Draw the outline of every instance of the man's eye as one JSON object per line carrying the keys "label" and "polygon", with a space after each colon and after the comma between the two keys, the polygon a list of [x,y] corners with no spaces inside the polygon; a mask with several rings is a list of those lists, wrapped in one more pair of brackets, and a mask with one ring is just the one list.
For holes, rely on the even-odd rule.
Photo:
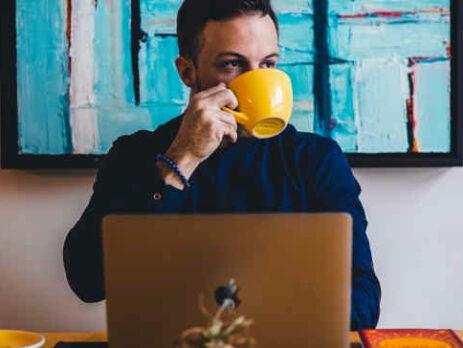
{"label": "man's eye", "polygon": [[263,63],[265,69],[266,68],[274,68],[276,67],[276,63],[273,61],[268,61]]}
{"label": "man's eye", "polygon": [[241,62],[238,60],[233,60],[231,61],[226,61],[221,64],[221,67],[224,68],[236,68],[241,66]]}

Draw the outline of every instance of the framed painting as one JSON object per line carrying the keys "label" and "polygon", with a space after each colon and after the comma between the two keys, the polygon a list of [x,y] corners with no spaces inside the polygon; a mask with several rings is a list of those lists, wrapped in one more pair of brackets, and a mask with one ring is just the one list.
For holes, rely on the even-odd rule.
{"label": "framed painting", "polygon": [[[428,166],[463,166],[462,141],[462,82],[463,5],[457,0],[272,0],[280,25],[280,59],[278,67],[292,78],[295,102],[291,122],[300,131],[312,132],[335,139],[355,167]],[[19,168],[96,167],[117,137],[143,129],[151,130],[181,114],[187,104],[189,92],[179,79],[174,64],[177,53],[175,18],[182,0],[2,0],[0,29],[1,67],[2,168]]]}

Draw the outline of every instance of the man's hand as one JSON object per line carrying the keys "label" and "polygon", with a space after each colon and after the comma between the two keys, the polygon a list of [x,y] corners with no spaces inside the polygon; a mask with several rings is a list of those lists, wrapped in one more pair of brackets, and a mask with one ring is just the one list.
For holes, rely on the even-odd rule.
{"label": "man's hand", "polygon": [[[214,153],[221,143],[223,138],[227,136],[232,142],[236,142],[238,137],[237,132],[237,124],[233,115],[220,109],[225,106],[234,109],[238,106],[238,101],[232,91],[226,88],[225,84],[221,83],[214,87],[200,92],[191,96],[189,104],[184,114],[183,119],[178,132],[173,142],[166,153],[167,156],[177,163],[178,167],[185,177],[189,179],[198,165],[209,157]],[[183,189],[183,183],[167,164],[160,162],[157,164],[166,183],[179,189]]]}

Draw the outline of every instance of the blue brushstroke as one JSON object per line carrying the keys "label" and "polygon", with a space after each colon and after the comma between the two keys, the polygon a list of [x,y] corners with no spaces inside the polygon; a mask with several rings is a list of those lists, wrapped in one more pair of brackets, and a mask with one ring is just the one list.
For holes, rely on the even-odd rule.
{"label": "blue brushstroke", "polygon": [[279,65],[279,68],[288,74],[291,79],[293,90],[294,106],[290,121],[291,124],[301,131],[310,132],[314,132],[314,112],[313,107],[314,103],[313,92],[313,65],[303,65],[285,66]]}
{"label": "blue brushstroke", "polygon": [[[130,0],[125,0],[120,3],[121,8],[114,6],[109,9],[107,1],[99,1],[95,11],[95,36],[94,43],[95,57],[94,64],[95,82],[94,86],[98,106],[104,106],[115,105],[120,106],[132,104],[134,102],[133,81],[131,70],[130,37],[130,26],[128,25],[130,18]],[[121,31],[114,31],[112,27],[111,22],[113,17],[118,18],[122,21]],[[121,52],[116,52],[112,44],[113,39],[121,44]],[[115,81],[115,76],[123,75],[122,81]]]}
{"label": "blue brushstroke", "polygon": [[450,41],[450,36],[449,25],[445,21],[428,23],[409,23],[390,25],[371,25],[364,22],[363,26],[355,23],[359,21],[364,21],[364,19],[352,19],[350,24],[339,24],[333,21],[331,23],[330,36],[332,40],[331,50],[330,54],[335,57],[350,60],[359,60],[369,58],[402,57],[406,58],[419,56],[430,57],[447,57],[447,45]]}
{"label": "blue brushstroke", "polygon": [[141,129],[153,129],[153,125],[151,116],[148,109],[144,108],[132,106],[127,106],[123,108],[99,108],[97,121],[99,132],[99,149],[100,153],[106,153],[110,148],[115,139],[121,135],[126,134],[130,134]]}
{"label": "blue brushstroke", "polygon": [[399,64],[395,64],[385,61],[381,62],[375,61],[367,62],[365,61],[355,67],[357,79],[353,82],[356,93],[354,101],[358,106],[358,140],[359,151],[366,153],[407,152],[408,148],[406,102],[408,95],[404,93],[402,86],[407,86],[407,75],[403,73],[403,67]]}
{"label": "blue brushstroke", "polygon": [[[181,4],[181,1],[170,1],[162,2],[150,0],[141,0],[142,20],[142,30],[148,34],[148,41],[142,46],[140,54],[140,71],[141,79],[140,83],[141,97],[141,103],[149,105],[153,103],[162,104],[171,103],[175,105],[185,106],[188,100],[189,90],[183,84],[178,75],[174,62],[178,55],[177,37],[169,35],[176,31],[175,22],[177,12]],[[165,120],[165,116],[154,116],[153,122],[157,125],[159,117]],[[159,36],[159,34],[169,34],[166,36]],[[169,115],[172,118],[178,115]],[[152,115],[156,114],[153,109]]]}
{"label": "blue brushstroke", "polygon": [[106,57],[106,59],[95,59],[94,63],[95,65],[94,69],[95,81],[94,85],[96,98],[98,105],[109,105],[113,104],[123,96],[121,96],[114,92],[114,88],[112,80],[112,69],[118,68],[117,57],[111,52],[110,37],[118,34],[111,31],[111,15],[106,1],[99,1],[95,11],[95,33],[94,48],[96,57]]}
{"label": "blue brushstroke", "polygon": [[272,0],[271,2],[275,12],[278,14],[292,13],[295,14],[313,14],[313,0]]}
{"label": "blue brushstroke", "polygon": [[451,152],[451,147],[450,126],[451,122],[450,113],[450,101],[448,97],[450,89],[450,68],[448,60],[447,62],[431,62],[419,64],[416,68],[416,79],[417,83],[416,90],[417,126],[418,134],[417,138],[420,151],[425,152]]}
{"label": "blue brushstroke", "polygon": [[156,23],[155,27],[160,30],[160,32],[176,33],[176,19],[178,10],[182,4],[183,0],[165,0],[161,1],[155,0],[140,0],[141,11],[143,15],[143,21],[145,25],[152,27],[154,23]]}
{"label": "blue brushstroke", "polygon": [[140,85],[141,93],[141,104],[162,103],[178,103],[183,104],[187,103],[189,92],[180,79],[174,63],[175,60],[178,56],[178,50],[176,37],[157,37],[151,36],[143,47],[140,57],[144,59],[140,61],[140,72],[142,77]]}
{"label": "blue brushstroke", "polygon": [[314,51],[313,16],[308,14],[302,14],[286,13],[284,14],[278,14],[278,18],[280,30],[280,63],[283,64],[306,63],[313,63],[314,59]]}
{"label": "blue brushstroke", "polygon": [[336,140],[345,152],[353,153],[358,152],[358,145],[357,140],[358,132],[355,117],[355,113],[353,104],[354,100],[354,96],[352,75],[355,70],[351,64],[339,64],[331,66],[330,74],[332,113],[333,111],[332,120],[334,127],[331,131],[331,137]]}
{"label": "blue brushstroke", "polygon": [[[18,125],[19,139],[19,152],[27,154],[59,154],[72,152],[71,138],[69,132],[69,109],[67,104],[68,62],[66,51],[67,46],[65,33],[66,21],[66,2],[57,0],[39,0],[31,2],[26,0],[16,0],[17,45]],[[41,13],[47,13],[47,16],[36,15]]]}

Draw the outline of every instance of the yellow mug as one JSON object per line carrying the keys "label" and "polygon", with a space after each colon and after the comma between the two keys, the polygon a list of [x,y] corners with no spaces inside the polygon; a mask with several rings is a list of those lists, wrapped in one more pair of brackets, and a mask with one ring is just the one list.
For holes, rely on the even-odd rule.
{"label": "yellow mug", "polygon": [[239,123],[255,137],[263,139],[272,137],[277,135],[284,131],[289,122],[291,116],[293,104],[293,95],[291,81],[288,75],[281,70],[273,69],[260,69],[247,72],[239,76],[230,82],[228,88],[232,90],[238,99],[238,111],[224,107],[221,109],[233,114],[237,122]]}

